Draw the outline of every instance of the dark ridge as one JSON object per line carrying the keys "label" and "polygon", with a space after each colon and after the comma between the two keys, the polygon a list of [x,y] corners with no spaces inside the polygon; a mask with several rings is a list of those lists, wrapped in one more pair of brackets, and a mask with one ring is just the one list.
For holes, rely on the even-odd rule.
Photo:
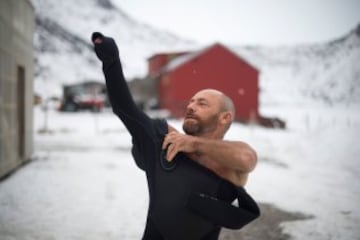
{"label": "dark ridge", "polygon": [[35,20],[36,22],[36,27],[40,29],[39,39],[41,43],[39,51],[42,52],[56,52],[57,50],[51,41],[50,34],[65,42],[69,43],[71,50],[77,53],[83,53],[84,47],[93,50],[93,45],[65,29],[59,24],[52,20],[48,18],[42,17],[37,15]]}
{"label": "dark ridge", "polygon": [[103,8],[106,9],[113,9],[115,8],[111,1],[109,0],[97,0],[97,5],[98,5]]}

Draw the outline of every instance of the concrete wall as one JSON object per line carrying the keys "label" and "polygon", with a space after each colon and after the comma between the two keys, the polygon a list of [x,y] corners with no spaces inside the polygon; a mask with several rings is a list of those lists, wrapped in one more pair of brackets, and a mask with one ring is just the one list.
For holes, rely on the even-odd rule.
{"label": "concrete wall", "polygon": [[7,174],[23,163],[30,159],[33,151],[33,78],[34,74],[33,37],[35,22],[34,20],[35,16],[34,9],[29,0],[0,0],[0,178]]}

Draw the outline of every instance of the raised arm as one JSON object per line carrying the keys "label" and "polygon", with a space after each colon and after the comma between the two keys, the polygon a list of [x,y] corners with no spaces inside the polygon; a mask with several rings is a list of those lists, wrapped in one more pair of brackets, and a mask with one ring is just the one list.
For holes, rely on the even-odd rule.
{"label": "raised arm", "polygon": [[133,99],[130,92],[125,79],[119,55],[118,47],[113,39],[105,36],[98,32],[92,33],[92,42],[94,43],[96,55],[103,62],[103,70],[106,82],[107,90],[109,98],[113,111],[123,122],[133,137],[141,137],[139,131],[149,131],[149,126],[151,126],[150,119],[145,113],[138,108]]}

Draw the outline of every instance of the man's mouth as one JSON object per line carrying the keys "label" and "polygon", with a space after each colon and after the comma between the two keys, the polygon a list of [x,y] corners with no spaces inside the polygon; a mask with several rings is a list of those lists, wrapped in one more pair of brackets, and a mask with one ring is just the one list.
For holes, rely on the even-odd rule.
{"label": "man's mouth", "polygon": [[192,114],[187,114],[185,117],[185,119],[192,119],[197,120],[198,119],[197,116],[196,116]]}

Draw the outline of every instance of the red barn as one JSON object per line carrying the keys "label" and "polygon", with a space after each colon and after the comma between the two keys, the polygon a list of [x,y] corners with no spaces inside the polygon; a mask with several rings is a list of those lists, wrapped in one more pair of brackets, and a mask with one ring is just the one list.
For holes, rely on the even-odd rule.
{"label": "red barn", "polygon": [[234,102],[236,109],[236,120],[245,122],[252,121],[257,121],[259,116],[259,102],[258,98],[259,88],[258,81],[259,71],[236,54],[224,46],[218,43],[197,52],[186,53],[158,54],[149,58],[149,76],[158,78],[158,95],[160,108],[169,109],[173,117],[182,117],[188,101],[196,92],[202,89],[209,88],[220,90],[230,97]]}

